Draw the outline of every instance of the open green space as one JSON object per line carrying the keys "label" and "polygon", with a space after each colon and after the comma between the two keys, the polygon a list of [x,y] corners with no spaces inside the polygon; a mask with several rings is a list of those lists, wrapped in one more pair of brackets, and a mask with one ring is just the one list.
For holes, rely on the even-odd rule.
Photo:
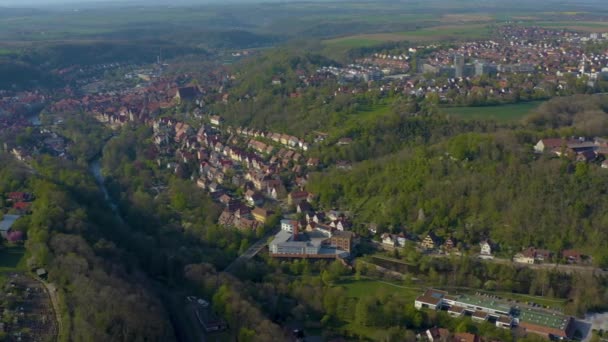
{"label": "open green space", "polygon": [[542,101],[533,101],[529,102],[524,102],[520,103],[494,106],[466,107],[444,107],[440,109],[443,113],[464,119],[489,119],[504,122],[520,120],[544,102]]}
{"label": "open green space", "polygon": [[368,278],[362,278],[358,281],[353,277],[346,277],[335,285],[345,287],[348,297],[360,298],[377,294],[382,293],[397,295],[413,303],[414,299],[421,293],[422,288],[418,286],[410,286],[400,285],[396,283]]}
{"label": "open green space", "polygon": [[25,249],[19,245],[14,247],[8,247],[0,248],[0,272],[10,272],[20,270],[22,270],[24,266],[24,259]]}
{"label": "open green space", "polygon": [[[345,288],[347,297],[360,299],[369,296],[380,294],[388,294],[401,297],[404,301],[413,303],[415,299],[422,292],[422,288],[415,286],[403,286],[396,283],[364,277],[358,280],[353,277],[344,277],[335,285]],[[363,336],[371,340],[382,340],[385,336],[385,330],[381,328],[362,326],[354,322],[346,322],[340,328],[350,332],[356,335]]]}

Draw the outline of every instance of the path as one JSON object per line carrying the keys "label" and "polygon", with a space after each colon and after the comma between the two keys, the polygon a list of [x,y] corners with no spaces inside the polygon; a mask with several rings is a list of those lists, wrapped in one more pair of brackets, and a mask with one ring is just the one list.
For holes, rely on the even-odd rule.
{"label": "path", "polygon": [[65,333],[62,324],[59,307],[59,301],[57,295],[57,291],[56,287],[52,284],[39,279],[34,277],[31,277],[42,284],[50,298],[54,313],[55,313],[55,317],[57,325],[57,336],[56,341],[63,340],[62,336]]}

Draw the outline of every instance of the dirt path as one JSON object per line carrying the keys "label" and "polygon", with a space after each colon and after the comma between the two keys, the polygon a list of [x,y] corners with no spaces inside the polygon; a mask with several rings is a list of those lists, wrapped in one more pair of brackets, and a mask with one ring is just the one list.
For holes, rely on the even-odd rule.
{"label": "dirt path", "polygon": [[61,317],[60,318],[59,301],[57,295],[57,291],[54,285],[46,282],[39,279],[35,279],[42,284],[46,291],[50,299],[55,316],[57,329],[57,335],[55,340],[58,341],[63,340],[64,329],[63,329]]}

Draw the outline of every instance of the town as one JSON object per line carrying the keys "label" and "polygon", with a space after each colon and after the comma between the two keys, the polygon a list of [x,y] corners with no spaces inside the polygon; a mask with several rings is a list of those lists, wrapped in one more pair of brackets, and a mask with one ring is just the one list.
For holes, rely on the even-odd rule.
{"label": "town", "polygon": [[[251,295],[246,298],[272,307],[275,322],[289,316],[294,326],[321,320],[305,327],[319,334],[323,327],[337,326],[332,333],[347,331],[346,325],[374,326],[359,313],[392,300],[393,291],[407,293],[407,305],[416,309],[408,329],[416,330],[416,341],[482,341],[478,328],[455,332],[436,325],[445,317],[465,323],[470,322],[521,337],[532,335],[554,340],[581,339],[580,319],[585,312],[563,311],[567,305],[580,305],[568,297],[579,292],[574,285],[557,294],[546,295],[548,279],[529,281],[538,273],[559,283],[561,274],[575,278],[581,273],[600,282],[608,274],[595,249],[567,244],[543,244],[542,239],[527,238],[527,245],[513,249],[501,233],[476,234],[473,239],[454,234],[499,216],[448,220],[431,200],[407,211],[417,212],[416,220],[380,224],[362,219],[359,212],[369,199],[362,187],[352,191],[359,202],[353,206],[334,198],[322,201],[309,183],[329,175],[350,174],[367,160],[352,152],[367,142],[365,111],[378,104],[401,120],[419,120],[398,130],[423,132],[416,142],[389,141],[428,162],[428,174],[441,173],[429,166],[432,160],[441,160],[446,174],[453,168],[480,170],[473,157],[457,158],[447,152],[454,143],[449,115],[441,114],[452,108],[526,103],[581,94],[599,98],[608,90],[608,34],[520,25],[509,21],[490,27],[494,37],[456,42],[406,43],[354,53],[345,64],[325,59],[312,67],[294,58],[290,60],[293,70],[277,67],[257,92],[239,83],[245,72],[226,63],[209,62],[204,70],[183,72],[178,60],[163,60],[159,54],[156,63],[111,63],[55,69],[52,74],[70,85],[56,90],[0,90],[0,151],[17,160],[26,177],[46,177],[39,166],[50,160],[92,169],[93,162],[103,160],[106,147],[126,132],[141,132],[145,138],[134,143],[146,162],[123,162],[131,173],[148,170],[142,198],[175,208],[176,196],[165,191],[175,179],[190,185],[193,193],[209,199],[218,215],[208,214],[220,232],[202,244],[239,252],[235,260],[213,264],[175,261],[182,249],[156,265],[154,279],[169,280],[173,261],[179,270],[198,270],[170,280],[176,283],[189,277],[205,283],[196,290],[180,288],[179,300],[155,288],[171,306],[183,307],[205,336],[220,336],[230,330],[228,302],[235,300],[224,283],[241,277],[239,285],[255,293],[280,274],[308,290],[323,286],[325,300],[309,307],[329,313],[312,318],[312,309],[296,302],[314,292],[298,293],[297,300],[284,295]],[[560,170],[578,180],[591,178],[587,169],[605,173],[608,168],[608,140],[602,135],[583,135],[580,130],[552,128],[540,134],[526,127],[516,140],[523,157],[513,164],[537,161],[564,165]],[[0,234],[3,248],[32,248],[28,228],[40,202],[35,181],[22,182],[18,189],[0,194]],[[298,128],[277,121],[263,126],[246,115],[260,103],[269,103],[270,93],[288,104],[313,98],[305,104],[325,108],[338,103],[340,119],[317,123],[318,129]],[[56,305],[56,293],[47,289],[54,272],[41,263],[28,261],[29,271],[36,275],[32,284],[14,275],[11,286],[47,305]],[[116,214],[127,227],[127,210],[136,195],[120,190],[120,182],[110,177],[111,171],[100,166],[97,183]],[[47,310],[36,307],[23,309],[11,304],[0,317],[22,316],[0,323],[0,333],[19,330],[18,340],[39,334],[19,326],[37,326],[30,320],[31,312]],[[363,309],[352,300],[356,282],[373,281],[385,291]],[[157,223],[167,230],[159,245],[177,234],[186,234],[193,223],[163,212],[172,219]],[[498,134],[514,125],[490,123],[464,125],[477,135]],[[500,273],[501,267],[523,274],[520,279],[503,287],[494,280],[486,280],[491,272]],[[457,271],[466,267],[484,269],[469,287],[456,286]],[[241,62],[256,58],[265,52],[240,49],[215,55]],[[103,237],[90,251],[102,255],[125,247]],[[444,126],[445,142],[436,139],[441,135],[420,123],[426,118]],[[346,284],[350,295],[338,303],[326,298]],[[405,116],[395,104],[403,99],[413,106]],[[104,146],[88,146],[75,131],[78,125],[85,140],[103,142]],[[72,224],[82,212],[70,215],[70,229],[85,229],[86,225]],[[380,202],[377,215],[395,215]],[[590,208],[575,202],[578,212],[585,213]],[[318,273],[318,279],[306,284],[311,273]],[[62,245],[54,240],[56,251],[65,252]],[[349,336],[364,339],[365,330]],[[235,334],[246,336],[251,332],[244,328]],[[136,241],[155,240],[143,234]],[[45,320],[43,329],[57,329]],[[91,199],[93,189],[80,198]],[[444,149],[438,158],[432,149]],[[422,189],[413,184],[411,192]]]}

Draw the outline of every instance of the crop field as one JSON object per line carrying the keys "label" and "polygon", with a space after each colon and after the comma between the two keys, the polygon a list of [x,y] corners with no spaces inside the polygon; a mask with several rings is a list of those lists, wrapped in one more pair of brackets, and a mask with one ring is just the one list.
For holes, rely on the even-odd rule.
{"label": "crop field", "polygon": [[493,106],[471,107],[445,107],[441,109],[443,113],[464,119],[477,119],[475,120],[485,119],[494,120],[502,122],[516,121],[521,119],[531,113],[531,111],[538,107],[543,101],[534,101],[530,102]]}
{"label": "crop field", "polygon": [[540,26],[548,28],[568,29],[577,31],[588,32],[592,32],[603,33],[608,32],[608,22],[596,21],[541,21],[539,22],[534,22],[534,24]]}
{"label": "crop field", "polygon": [[344,47],[365,47],[386,42],[405,41],[427,42],[434,41],[457,40],[480,39],[486,38],[490,36],[490,30],[486,24],[467,24],[465,25],[445,25],[421,29],[412,31],[388,33],[365,34],[350,36],[327,40],[325,41],[325,45],[337,48]]}

